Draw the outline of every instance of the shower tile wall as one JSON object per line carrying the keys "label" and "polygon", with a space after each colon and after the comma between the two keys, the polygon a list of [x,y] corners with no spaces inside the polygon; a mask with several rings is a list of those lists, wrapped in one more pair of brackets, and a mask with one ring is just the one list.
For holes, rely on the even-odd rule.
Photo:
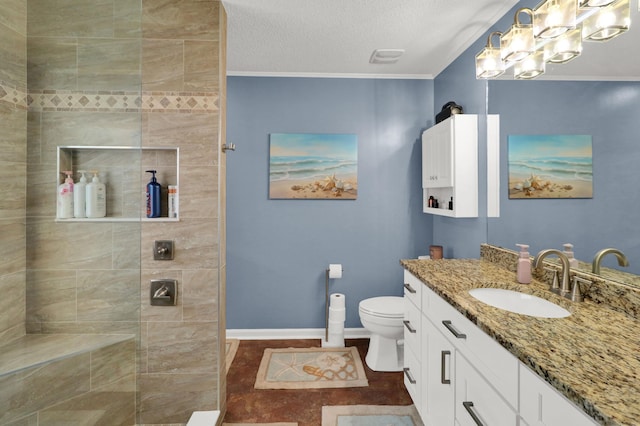
{"label": "shower tile wall", "polygon": [[[224,137],[225,68],[224,51],[226,16],[218,0],[143,0],[142,4],[128,0],[8,0],[0,6],[0,31],[4,41],[23,35],[23,69],[28,68],[29,113],[0,99],[0,115],[22,114],[22,128],[16,125],[17,141],[0,139],[2,151],[7,145],[23,147],[15,162],[2,159],[0,177],[5,184],[15,178],[23,196],[9,205],[7,197],[0,198],[0,232],[22,244],[22,254],[0,252],[0,284],[6,294],[16,293],[11,302],[0,298],[0,334],[24,332],[24,321],[29,333],[136,333],[138,337],[138,424],[185,424],[193,410],[213,410],[225,401],[220,352],[225,335],[218,286],[224,287],[224,270],[218,271],[219,255],[224,259],[224,233],[224,214],[219,214],[219,202],[224,202],[224,191],[218,192],[220,172],[224,173],[224,156],[219,156],[219,139]],[[149,223],[55,223],[55,174],[57,145],[141,145],[146,147],[175,146],[180,148],[180,222]],[[149,280],[156,278],[176,278],[180,284],[177,307],[149,306]],[[147,176],[118,176],[119,160],[105,157],[102,162],[110,185],[131,186]],[[108,199],[109,215],[141,210],[141,188],[125,199]],[[152,244],[155,239],[175,240],[176,253],[173,262],[153,261]],[[21,5],[29,37],[5,24],[4,7],[13,14]],[[5,315],[8,309],[23,305],[26,273],[26,312]],[[14,43],[2,43],[0,56],[16,56],[2,50],[12,48]],[[7,83],[25,88],[26,75]],[[0,70],[0,81],[5,85],[9,70]],[[167,158],[158,157],[157,168],[162,168]]]}
{"label": "shower tile wall", "polygon": [[0,232],[2,244],[0,244],[0,321],[0,346],[25,334],[25,240],[26,160],[27,156],[26,143],[26,61],[26,2],[22,0],[8,0],[0,2],[0,47],[0,117],[2,128],[2,136],[0,136],[0,197]]}

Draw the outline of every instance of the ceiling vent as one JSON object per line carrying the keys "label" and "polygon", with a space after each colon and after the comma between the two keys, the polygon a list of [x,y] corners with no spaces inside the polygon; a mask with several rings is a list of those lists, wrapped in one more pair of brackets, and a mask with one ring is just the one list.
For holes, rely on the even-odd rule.
{"label": "ceiling vent", "polygon": [[396,63],[403,54],[405,49],[377,49],[373,51],[373,52],[369,60],[370,63],[375,64],[391,64]]}

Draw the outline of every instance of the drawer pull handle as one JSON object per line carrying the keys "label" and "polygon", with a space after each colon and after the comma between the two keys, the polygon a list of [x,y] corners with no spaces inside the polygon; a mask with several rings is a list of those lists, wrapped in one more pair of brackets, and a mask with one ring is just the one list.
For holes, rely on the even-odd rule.
{"label": "drawer pull handle", "polygon": [[408,292],[414,294],[416,293],[416,290],[408,283],[404,283],[404,288],[407,289]]}
{"label": "drawer pull handle", "polygon": [[413,377],[410,372],[410,368],[406,367],[403,369],[405,375],[411,384],[416,384],[417,382]]}
{"label": "drawer pull handle", "polygon": [[441,383],[444,384],[450,384],[451,380],[450,379],[446,379],[446,368],[445,370],[446,357],[451,355],[451,351],[441,351]]}
{"label": "drawer pull handle", "polygon": [[472,418],[477,426],[484,426],[484,425],[480,419],[475,413],[473,408],[474,406],[473,402],[469,401],[465,401],[464,400],[463,405],[466,410]]}
{"label": "drawer pull handle", "polygon": [[443,320],[442,323],[456,338],[462,339],[466,339],[466,334],[458,332],[451,323],[451,321],[449,320]]}
{"label": "drawer pull handle", "polygon": [[414,334],[416,333],[416,329],[414,329],[411,325],[410,321],[408,320],[403,320],[403,323],[410,333]]}

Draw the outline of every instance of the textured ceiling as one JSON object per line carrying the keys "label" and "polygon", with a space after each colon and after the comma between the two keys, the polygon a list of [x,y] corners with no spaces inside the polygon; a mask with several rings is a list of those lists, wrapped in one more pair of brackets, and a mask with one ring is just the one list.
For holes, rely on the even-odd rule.
{"label": "textured ceiling", "polygon": [[[510,9],[516,4],[514,0],[234,0],[222,0],[228,15],[228,45],[227,70],[229,75],[332,76],[363,76],[419,78],[434,78]],[[584,55],[567,64],[549,67],[544,79],[623,79],[640,80],[640,57],[637,53],[640,40],[640,19],[636,0],[632,7],[632,20],[636,23],[629,32],[607,43],[585,43]],[[369,59],[374,49],[404,49],[405,53],[396,64],[370,64]]]}

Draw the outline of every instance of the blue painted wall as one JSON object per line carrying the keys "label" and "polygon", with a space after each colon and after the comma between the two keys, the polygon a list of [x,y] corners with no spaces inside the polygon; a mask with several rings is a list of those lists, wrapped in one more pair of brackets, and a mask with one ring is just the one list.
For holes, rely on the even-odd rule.
{"label": "blue painted wall", "polygon": [[[347,310],[346,327],[361,327],[357,310],[359,300],[373,296],[402,294],[402,271],[398,260],[427,253],[432,240],[432,218],[421,213],[421,132],[433,123],[433,80],[394,80],[228,77],[227,140],[237,144],[237,150],[227,156],[227,325],[228,329],[324,328],[324,308],[325,270],[329,263],[343,263],[344,277],[330,282],[330,291],[346,294]],[[358,200],[268,200],[268,168],[269,134],[278,132],[305,133],[355,133],[358,137]]]}

